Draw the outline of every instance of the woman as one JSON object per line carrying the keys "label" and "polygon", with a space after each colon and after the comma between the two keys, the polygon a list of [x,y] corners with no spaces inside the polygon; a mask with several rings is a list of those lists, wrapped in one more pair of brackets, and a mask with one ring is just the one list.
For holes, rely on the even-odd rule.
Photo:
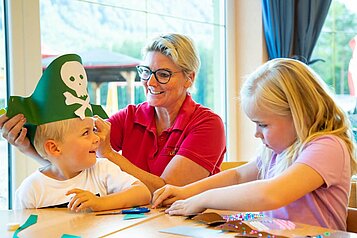
{"label": "woman", "polygon": [[[147,102],[137,105],[130,105],[112,116],[106,122],[99,118],[96,122],[101,143],[97,156],[107,158],[119,166],[123,170],[133,175],[145,183],[152,192],[166,184],[185,185],[209,176],[218,172],[226,149],[224,127],[220,117],[208,109],[194,102],[189,94],[188,90],[193,84],[200,65],[198,54],[191,40],[186,36],[178,34],[168,34],[153,39],[144,49],[144,60],[137,68],[146,93]],[[26,137],[26,128],[22,128],[27,120],[21,114],[9,119],[3,114],[0,119],[3,137],[16,146],[23,152],[41,161],[41,159]]]}

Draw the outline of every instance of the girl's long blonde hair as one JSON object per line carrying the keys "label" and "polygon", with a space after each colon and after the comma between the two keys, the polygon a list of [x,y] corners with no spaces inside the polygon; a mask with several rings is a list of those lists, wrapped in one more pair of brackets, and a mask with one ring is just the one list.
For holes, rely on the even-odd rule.
{"label": "girl's long blonde hair", "polygon": [[[330,94],[326,85],[320,78],[311,68],[299,61],[291,59],[281,58],[271,60],[261,66],[247,78],[242,87],[241,92],[241,103],[245,111],[252,107],[258,110],[265,110],[281,116],[292,116],[297,135],[296,142],[283,152],[286,159],[280,160],[277,165],[277,172],[281,172],[292,164],[296,159],[306,144],[318,137],[325,135],[334,135],[342,139],[345,143],[348,149],[351,160],[351,172],[355,174],[357,167],[354,139],[351,125],[346,115],[337,105]],[[264,147],[260,155],[264,165],[260,173],[261,177],[265,175],[273,151]]]}

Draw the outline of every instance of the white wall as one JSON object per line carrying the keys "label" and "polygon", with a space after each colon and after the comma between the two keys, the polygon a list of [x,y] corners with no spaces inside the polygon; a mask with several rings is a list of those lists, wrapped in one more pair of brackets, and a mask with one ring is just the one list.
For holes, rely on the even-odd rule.
{"label": "white wall", "polygon": [[[11,95],[31,95],[42,73],[41,68],[40,32],[39,9],[39,4],[38,0],[12,0],[7,2],[9,16],[8,31],[9,53],[8,60],[10,71],[9,73],[11,85]],[[26,157],[16,149],[13,148],[13,163],[12,165],[14,169],[13,183],[14,191],[26,176],[33,172],[39,165],[34,161]]]}
{"label": "white wall", "polygon": [[240,106],[238,97],[240,88],[244,80],[244,76],[250,73],[261,64],[266,61],[266,52],[263,32],[262,19],[261,0],[227,0],[227,83],[227,134],[228,140],[227,149],[228,159],[231,161],[245,161],[250,160],[255,156],[257,148],[261,145],[260,141],[254,138],[254,132],[255,128],[253,123],[246,117]]}

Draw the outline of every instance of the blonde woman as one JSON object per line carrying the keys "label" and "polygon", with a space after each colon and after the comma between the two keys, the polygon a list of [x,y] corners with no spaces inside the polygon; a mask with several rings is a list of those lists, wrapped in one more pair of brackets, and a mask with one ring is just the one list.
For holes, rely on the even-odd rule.
{"label": "blonde woman", "polygon": [[[108,121],[96,120],[96,125],[101,141],[96,156],[107,158],[123,170],[139,179],[153,192],[166,184],[182,186],[220,172],[220,166],[226,150],[226,143],[224,125],[220,117],[211,110],[195,102],[188,91],[194,83],[200,67],[200,61],[198,52],[193,41],[187,36],[175,33],[171,33],[156,37],[148,42],[143,51],[143,61],[137,68],[146,96],[146,101],[136,105],[129,105],[109,117]],[[27,120],[21,113],[9,119],[5,114],[0,116],[0,131],[5,139],[24,153],[45,164],[47,163],[35,151],[26,136],[27,129],[23,127]]]}
{"label": "blonde woman", "polygon": [[165,211],[172,215],[187,215],[201,212],[208,208],[244,211],[263,211],[267,216],[331,228],[345,230],[351,173],[356,171],[356,160],[351,128],[350,124],[346,116],[336,104],[329,94],[320,78],[307,66],[299,61],[291,59],[274,59],[264,64],[248,77],[241,90],[241,101],[244,111],[256,126],[255,137],[260,138],[264,145],[261,152],[256,159],[243,166],[223,172],[211,177],[183,187],[166,186],[156,191],[153,198],[153,206],[173,204]]}

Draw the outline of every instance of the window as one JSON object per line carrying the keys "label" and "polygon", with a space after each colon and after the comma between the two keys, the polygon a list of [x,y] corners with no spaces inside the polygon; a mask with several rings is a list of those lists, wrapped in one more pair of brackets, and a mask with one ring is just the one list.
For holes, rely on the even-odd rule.
{"label": "window", "polygon": [[[56,55],[66,53],[76,53],[82,56],[84,66],[88,63],[87,72],[92,103],[103,104],[109,116],[130,103],[139,103],[144,101],[145,97],[135,66],[141,62],[141,49],[148,39],[162,33],[173,32],[188,34],[195,42],[199,51],[202,64],[192,92],[193,98],[199,103],[211,108],[224,118],[225,112],[225,41],[224,8],[225,1],[215,0],[187,0],[179,2],[172,0],[165,1],[157,0],[93,0],[89,1],[77,0],[70,1],[56,0],[40,0],[42,53],[45,64],[54,58],[45,59]],[[102,67],[107,61],[111,66]]]}
{"label": "window", "polygon": [[[325,62],[319,61],[311,66],[326,82],[334,91],[337,100],[344,110],[348,112],[352,123],[354,127],[357,127],[356,100],[357,91],[353,88],[357,89],[357,77],[356,73],[357,63],[357,45],[352,41],[357,41],[357,2],[350,0],[333,0],[330,7],[329,12],[321,32],[320,36],[313,53],[312,59],[321,59]],[[352,76],[356,81],[355,86],[353,87],[351,77]],[[350,62],[355,65],[354,67],[349,67]],[[354,70],[354,75],[352,75],[352,70]]]}
{"label": "window", "polygon": [[[77,53],[84,57],[90,57],[93,52],[100,55],[104,55],[104,59],[95,55],[94,59],[98,62],[113,57],[120,57],[131,63],[124,69],[117,67],[113,69],[103,69],[97,65],[91,68],[103,71],[92,70],[92,79],[90,85],[91,103],[99,103],[105,106],[109,115],[124,107],[129,103],[138,103],[145,100],[143,90],[136,74],[136,70],[132,70],[141,59],[141,49],[149,38],[161,33],[176,32],[187,34],[194,40],[199,51],[202,65],[195,83],[195,88],[192,92],[193,98],[198,102],[211,108],[225,120],[225,86],[226,82],[225,61],[225,0],[183,0],[179,2],[172,0],[56,0],[30,0],[21,2],[9,1],[12,11],[10,22],[15,19],[10,30],[12,47],[9,51],[14,56],[8,67],[17,74],[11,74],[11,82],[7,86],[4,74],[5,64],[4,35],[4,26],[1,14],[0,37],[0,108],[6,107],[7,89],[9,85],[13,95],[29,95],[34,88],[39,70],[37,58],[39,42],[37,21],[39,14],[41,28],[41,49],[43,66],[59,54],[70,53]],[[0,182],[0,210],[9,208],[9,197],[14,191],[9,192],[8,155],[7,151],[8,144],[0,137],[0,173],[3,177]],[[12,186],[15,190],[24,178],[36,169],[38,164],[15,150],[12,168],[15,175],[12,181]],[[3,3],[8,1],[0,1],[0,9],[3,13]],[[16,70],[12,69],[13,64],[17,66]],[[36,13],[39,8],[41,14]]]}
{"label": "window", "polygon": [[[7,209],[9,202],[8,190],[9,192],[8,167],[8,144],[6,140],[1,137],[0,138],[0,173],[2,177],[0,181],[0,209]],[[4,108],[6,107],[7,93],[7,84],[5,72],[5,46],[4,41],[5,43],[4,30],[4,8],[3,1],[0,1],[0,109]]]}

